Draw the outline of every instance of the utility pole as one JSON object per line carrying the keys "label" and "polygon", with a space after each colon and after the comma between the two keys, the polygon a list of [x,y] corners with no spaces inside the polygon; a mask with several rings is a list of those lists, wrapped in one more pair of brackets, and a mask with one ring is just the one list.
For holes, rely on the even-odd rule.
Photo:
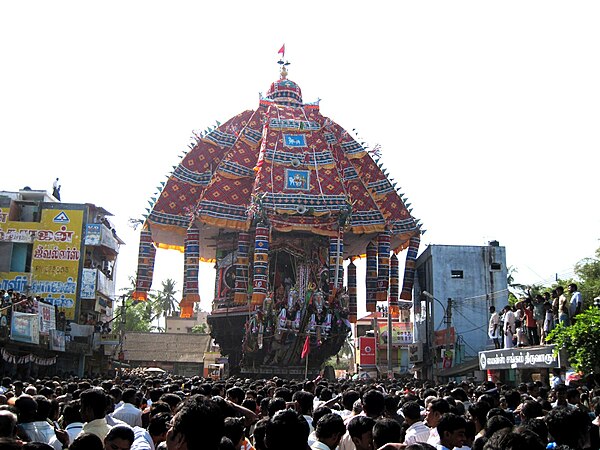
{"label": "utility pole", "polygon": [[394,378],[393,374],[392,357],[393,329],[392,331],[392,318],[390,309],[389,305],[390,303],[388,300],[387,319],[388,336],[387,343],[387,361],[388,379],[392,379]]}
{"label": "utility pole", "polygon": [[445,317],[446,331],[444,350],[444,358],[445,358],[450,348],[450,343],[452,315],[452,298],[447,298],[447,304]]}
{"label": "utility pole", "polygon": [[122,365],[124,361],[123,343],[124,337],[124,327],[126,323],[126,312],[127,308],[125,294],[122,297],[122,302],[120,314],[119,344],[118,359],[119,363],[118,368],[118,375],[119,379],[122,379]]}

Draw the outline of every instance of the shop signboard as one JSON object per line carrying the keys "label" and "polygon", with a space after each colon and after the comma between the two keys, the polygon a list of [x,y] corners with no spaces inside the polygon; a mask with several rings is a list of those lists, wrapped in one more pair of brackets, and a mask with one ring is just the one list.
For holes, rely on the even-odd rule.
{"label": "shop signboard", "polygon": [[31,273],[15,272],[0,272],[0,286],[12,287],[16,291],[24,293],[28,290],[32,294],[41,296],[48,303],[59,308],[68,320],[74,320],[79,266],[81,261],[81,252],[83,217],[84,211],[80,209],[41,209],[40,222],[9,221],[9,208],[0,208],[0,241],[11,242],[16,245],[28,245],[32,247],[25,254],[31,254]]}
{"label": "shop signboard", "polygon": [[[395,346],[412,344],[413,340],[413,329],[412,322],[392,322],[392,345]],[[379,338],[378,343],[381,346],[386,346],[388,341],[388,324],[380,321],[378,324],[379,329],[378,338]]]}
{"label": "shop signboard", "polygon": [[50,331],[56,328],[55,307],[38,301],[39,330],[40,335],[48,335]]}
{"label": "shop signboard", "polygon": [[65,352],[65,342],[66,340],[64,331],[54,330],[50,330],[49,337],[50,335],[50,350],[56,351]]}
{"label": "shop signboard", "polygon": [[11,340],[21,342],[39,345],[39,323],[38,314],[24,313],[14,311],[12,315],[11,324],[11,334],[10,336]]}
{"label": "shop signboard", "polygon": [[438,330],[434,332],[434,345],[437,347],[444,346],[448,345],[449,346],[454,344],[456,340],[455,331],[455,327],[450,327],[449,330],[444,329]]}
{"label": "shop signboard", "polygon": [[554,345],[546,346],[502,349],[479,352],[479,366],[481,370],[518,369],[531,369],[535,368],[540,369],[542,368],[547,369],[558,368],[561,366],[559,356],[554,355]]}
{"label": "shop signboard", "polygon": [[359,345],[360,365],[363,366],[376,365],[376,358],[375,351],[376,341],[374,337],[369,337],[363,336],[359,338]]}
{"label": "shop signboard", "polygon": [[418,363],[423,361],[423,344],[420,342],[412,344],[411,343],[408,347],[409,361],[411,363]]}
{"label": "shop signboard", "polygon": [[81,279],[80,298],[83,299],[95,299],[96,292],[97,270],[89,268],[82,269]]}

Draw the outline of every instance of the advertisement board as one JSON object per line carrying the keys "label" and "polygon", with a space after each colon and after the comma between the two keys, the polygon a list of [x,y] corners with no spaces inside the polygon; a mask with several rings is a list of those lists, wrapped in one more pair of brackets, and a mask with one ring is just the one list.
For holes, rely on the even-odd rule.
{"label": "advertisement board", "polygon": [[49,337],[50,335],[50,350],[56,351],[65,352],[66,340],[64,331],[54,330],[50,330]]}
{"label": "advertisement board", "polygon": [[80,288],[80,299],[95,299],[96,292],[97,270],[89,268],[82,269]]}
{"label": "advertisement board", "polygon": [[376,364],[375,348],[376,342],[375,337],[369,337],[363,336],[359,338],[359,350],[360,360],[359,362],[361,366],[374,365]]}
{"label": "advertisement board", "polygon": [[87,224],[86,227],[85,242],[84,240],[86,246],[99,246],[101,242],[101,224]]}
{"label": "advertisement board", "polygon": [[50,331],[56,328],[55,306],[50,305],[39,302],[38,301],[39,330],[40,335],[48,335]]}
{"label": "advertisement board", "polygon": [[479,352],[479,366],[481,370],[515,369],[532,368],[544,368],[546,369],[557,368],[561,366],[559,357],[554,354],[554,344],[540,347],[530,347],[503,349],[494,350]]}
{"label": "advertisement board", "polygon": [[104,334],[100,334],[100,344],[103,345],[115,345],[119,344],[120,340],[119,335],[118,333],[108,333]]}
{"label": "advertisement board", "polygon": [[423,345],[421,342],[417,342],[419,343],[410,344],[408,348],[409,360],[410,363],[418,363],[423,361]]}
{"label": "advertisement board", "polygon": [[68,320],[74,320],[77,292],[78,272],[81,259],[81,252],[83,217],[84,210],[63,209],[41,209],[40,222],[7,221],[9,208],[0,208],[0,242],[9,242],[30,245],[31,265],[31,274],[20,272],[0,272],[0,286],[12,286],[17,291],[25,293],[28,287],[30,293],[43,297],[47,303],[57,306],[65,315]]}
{"label": "advertisement board", "polygon": [[455,331],[455,327],[450,327],[449,331],[445,329],[434,331],[434,346],[438,347],[446,345],[453,345],[456,340]]}
{"label": "advertisement board", "polygon": [[39,344],[39,323],[38,314],[21,313],[15,311],[12,316],[11,323],[11,332],[10,339],[15,341],[33,344]]}
{"label": "advertisement board", "polygon": [[[407,345],[413,343],[413,327],[411,322],[392,322],[392,345]],[[387,323],[379,322],[378,344],[381,346],[387,345],[388,339],[388,327]]]}

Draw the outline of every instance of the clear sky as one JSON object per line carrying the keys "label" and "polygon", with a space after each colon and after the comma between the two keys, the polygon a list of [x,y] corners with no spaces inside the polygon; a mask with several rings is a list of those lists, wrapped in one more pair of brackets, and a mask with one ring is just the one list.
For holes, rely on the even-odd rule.
{"label": "clear sky", "polygon": [[[3,158],[1,190],[16,190],[25,186],[50,190],[55,177],[61,178],[63,202],[92,202],[112,212],[119,235],[127,242],[119,256],[118,285],[122,288],[135,270],[139,234],[128,227],[129,217],[141,217],[156,189],[180,159],[193,129],[200,130],[257,105],[259,97],[278,76],[277,51],[285,41],[290,77],[301,86],[305,102],[321,98],[321,112],[349,130],[356,128],[363,142],[382,147],[384,164],[412,203],[413,212],[427,230],[422,243],[481,245],[494,238],[507,248],[508,265],[518,268],[517,282],[537,283],[571,275],[574,264],[600,246],[599,170],[600,62],[600,4],[596,1],[445,1],[418,2],[332,1],[272,2],[40,1],[0,3],[0,150]],[[181,287],[183,259],[180,253],[159,251],[154,287],[169,276]],[[209,309],[213,286],[210,266],[201,271],[202,307]]]}

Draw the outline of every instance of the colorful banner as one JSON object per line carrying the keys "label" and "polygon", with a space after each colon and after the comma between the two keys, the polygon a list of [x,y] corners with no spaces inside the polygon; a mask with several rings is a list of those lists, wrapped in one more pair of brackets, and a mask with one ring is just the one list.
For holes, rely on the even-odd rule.
{"label": "colorful banner", "polygon": [[55,307],[38,301],[39,330],[39,335],[48,335],[50,331],[56,328]]}
{"label": "colorful banner", "polygon": [[442,368],[445,369],[449,369],[452,367],[454,354],[453,350],[449,349],[442,351]]}
{"label": "colorful banner", "polygon": [[84,241],[86,246],[99,246],[101,242],[101,224],[87,224],[86,228],[85,241]]}
{"label": "colorful banner", "polygon": [[34,344],[39,344],[39,325],[38,314],[34,314],[22,313],[14,311],[12,315],[11,324],[11,333],[10,338],[15,341]]}
{"label": "colorful banner", "polygon": [[359,362],[361,366],[374,365],[376,364],[376,342],[375,337],[369,337],[363,336],[359,338],[359,350],[360,360]]}
{"label": "colorful banner", "polygon": [[65,352],[66,342],[65,335],[65,331],[54,330],[50,330],[49,337],[50,335],[50,350],[56,351]]}
{"label": "colorful banner", "polygon": [[39,365],[47,366],[56,364],[56,356],[48,358],[41,357],[31,354],[20,356],[14,355],[2,348],[0,350],[0,354],[3,360],[10,363],[15,364],[22,365],[32,363]]}
{"label": "colorful banner", "polygon": [[31,273],[24,273],[26,264],[17,272],[0,272],[0,286],[11,286],[16,291],[23,293],[28,292],[43,297],[47,303],[57,306],[65,315],[68,320],[74,320],[79,265],[81,260],[81,252],[83,217],[84,210],[42,209],[40,222],[8,221],[9,208],[0,208],[0,241],[32,246],[23,255],[23,262],[30,258]]}
{"label": "colorful banner", "polygon": [[[407,345],[413,343],[413,326],[412,322],[392,322],[392,345]],[[379,322],[379,330],[378,334],[379,340],[379,345],[383,346],[387,345],[388,339],[388,327],[387,323]]]}
{"label": "colorful banner", "polygon": [[436,346],[453,345],[456,340],[454,327],[450,327],[449,332],[445,329],[434,331],[434,345]]}

